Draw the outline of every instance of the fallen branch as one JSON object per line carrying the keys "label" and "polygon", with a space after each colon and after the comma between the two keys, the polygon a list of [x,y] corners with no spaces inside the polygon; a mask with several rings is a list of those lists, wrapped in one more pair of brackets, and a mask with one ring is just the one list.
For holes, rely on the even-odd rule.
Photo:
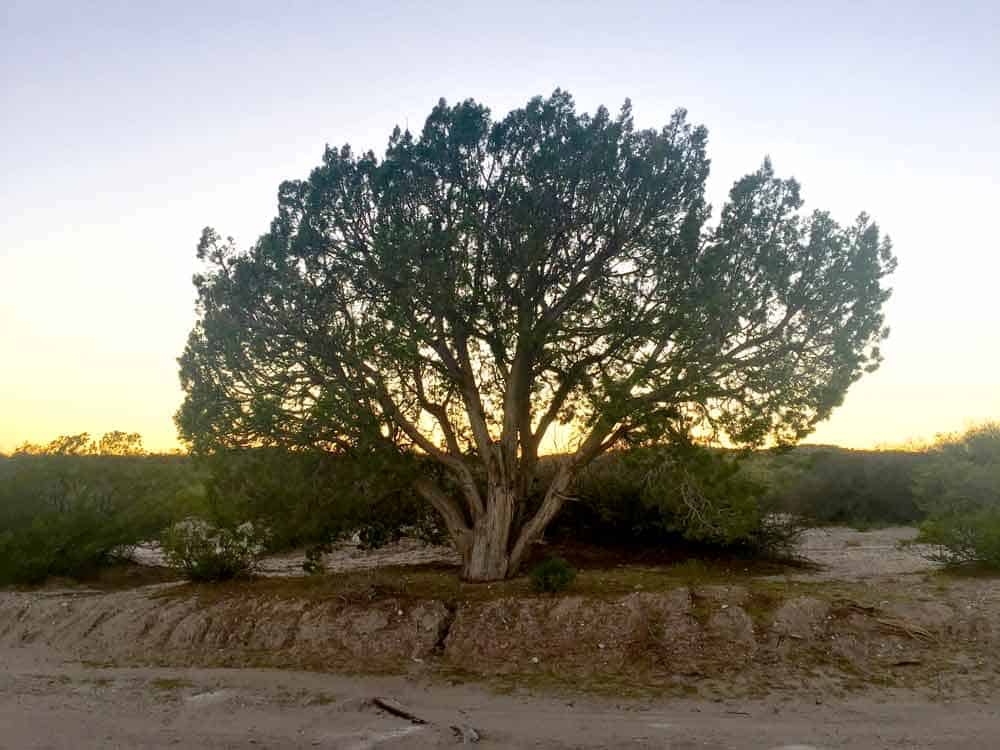
{"label": "fallen branch", "polygon": [[938,639],[931,632],[917,625],[900,620],[888,618],[875,618],[880,629],[890,634],[904,636],[913,639],[921,639],[930,642],[934,642]]}
{"label": "fallen branch", "polygon": [[395,716],[409,721],[414,724],[422,725],[427,724],[427,721],[417,716],[406,709],[400,704],[393,699],[377,697],[372,697],[371,703],[381,709]]}

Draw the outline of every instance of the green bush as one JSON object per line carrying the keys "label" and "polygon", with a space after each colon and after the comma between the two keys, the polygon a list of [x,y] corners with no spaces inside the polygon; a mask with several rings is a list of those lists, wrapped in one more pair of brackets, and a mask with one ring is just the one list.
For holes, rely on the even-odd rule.
{"label": "green bush", "polygon": [[575,540],[606,546],[669,547],[681,543],[720,550],[739,551],[755,555],[778,555],[790,553],[801,529],[792,517],[774,514],[764,501],[765,488],[742,470],[741,455],[684,444],[635,448],[604,456],[585,470],[574,487],[572,501],[567,503],[549,531],[550,538]]}
{"label": "green bush", "polygon": [[927,460],[915,483],[915,490],[928,517],[923,524],[917,541],[934,546],[931,557],[950,564],[979,564],[1000,569],[1000,423],[986,423],[959,435],[943,435],[927,452]]}
{"label": "green bush", "polygon": [[768,504],[777,509],[800,517],[815,525],[842,525],[864,528],[878,525],[911,524],[924,518],[914,488],[914,479],[925,459],[920,452],[893,450],[863,451],[828,447],[804,446],[781,452],[766,452],[754,456],[750,462],[751,473],[768,487]]}
{"label": "green bush", "polygon": [[949,515],[930,519],[922,523],[917,541],[932,546],[932,551],[926,555],[930,559],[950,565],[966,565],[971,564],[1000,569],[1000,509],[984,509],[975,512]]}
{"label": "green bush", "polygon": [[556,593],[566,590],[572,583],[576,576],[576,571],[569,563],[560,557],[553,556],[537,564],[530,572],[532,587],[538,593]]}
{"label": "green bush", "polygon": [[74,455],[20,455],[3,460],[0,475],[0,583],[39,583],[49,576],[81,577],[126,557],[134,545],[157,536],[161,529],[183,514],[189,497],[196,493],[197,481],[186,458],[166,456]]}
{"label": "green bush", "polygon": [[217,581],[228,580],[252,575],[266,548],[264,534],[248,521],[234,527],[219,527],[199,519],[191,519],[174,524],[162,534],[161,541],[162,549],[169,564],[181,570],[188,579],[194,581]]}
{"label": "green bush", "polygon": [[931,518],[957,514],[973,513],[980,510],[1000,508],[1000,423],[991,422],[972,428],[960,435],[942,435],[926,452],[926,460],[915,478],[915,493],[922,508]]}
{"label": "green bush", "polygon": [[50,576],[71,577],[85,576],[126,557],[132,545],[139,541],[141,534],[119,520],[85,504],[81,504],[72,511],[42,514],[17,527],[0,533],[0,583],[40,583]]}
{"label": "green bush", "polygon": [[412,480],[418,471],[426,470],[422,462],[413,456],[385,453],[350,455],[317,450],[288,450],[277,448],[222,451],[200,458],[197,462],[207,475],[204,509],[199,515],[226,527],[248,520],[269,531],[268,550],[279,551],[304,547],[322,550],[338,539],[357,533],[365,546],[376,547],[395,540],[404,534],[413,534],[434,542],[443,540],[444,532],[435,512],[411,490]]}

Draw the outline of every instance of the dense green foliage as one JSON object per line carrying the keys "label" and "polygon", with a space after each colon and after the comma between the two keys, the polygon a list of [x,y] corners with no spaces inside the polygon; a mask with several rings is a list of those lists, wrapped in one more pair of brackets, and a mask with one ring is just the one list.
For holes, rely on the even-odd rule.
{"label": "dense green foliage", "polygon": [[943,435],[927,452],[927,461],[918,475],[916,490],[921,506],[932,516],[967,513],[985,509],[1000,509],[1000,423],[989,422],[972,428],[961,434]]}
{"label": "dense green foliage", "polygon": [[[225,451],[197,459],[184,456],[101,455],[97,441],[70,436],[10,457],[0,456],[0,583],[34,583],[51,576],[81,576],[117,560],[137,543],[162,537],[175,562],[193,578],[214,579],[246,573],[258,553],[306,547],[320,552],[336,540],[355,535],[372,548],[408,534],[439,543],[447,537],[439,519],[412,490],[413,476],[436,471],[432,460],[393,453],[361,459],[319,451],[287,451],[274,448]],[[737,452],[705,449],[682,443],[610,452],[591,464],[578,478],[567,502],[547,533],[551,541],[651,550],[683,546],[689,554],[710,554],[725,550],[755,555],[787,553],[802,523],[888,524],[921,522],[921,540],[934,546],[936,558],[949,562],[1000,565],[1000,427],[989,423],[961,435],[947,436],[923,451],[858,451],[808,446],[785,451]],[[529,495],[527,513],[541,502],[548,473],[559,470],[557,458],[544,458],[539,468],[539,488]],[[235,530],[248,521],[253,538]],[[183,534],[195,528],[212,533]],[[60,452],[45,455],[50,445]]]}
{"label": "dense green foliage", "polygon": [[286,451],[277,447],[220,451],[197,459],[197,464],[205,470],[205,516],[214,522],[229,525],[249,520],[268,530],[268,548],[275,551],[300,547],[325,546],[345,536],[358,533],[363,544],[377,546],[397,539],[404,532],[433,541],[441,541],[439,520],[431,508],[421,501],[413,490],[414,477],[429,469],[426,461],[394,451],[344,454],[315,450]]}
{"label": "dense green foliage", "polygon": [[540,593],[556,593],[566,590],[576,578],[576,571],[566,560],[557,556],[552,556],[539,563],[531,569],[529,575],[533,589]]}
{"label": "dense green foliage", "polygon": [[1000,570],[1000,508],[984,508],[979,510],[931,517],[921,524],[918,541],[933,546],[928,558],[952,565],[977,565]]}
{"label": "dense green foliage", "polygon": [[[198,318],[179,363],[185,399],[176,419],[182,435],[198,453],[258,446],[290,446],[357,451],[418,448],[439,465],[439,476],[423,475],[415,488],[440,514],[462,559],[466,579],[490,580],[511,575],[559,511],[577,474],[600,454],[617,447],[711,434],[741,446],[798,441],[830,414],[853,382],[879,365],[888,277],[896,265],[890,244],[867,215],[843,226],[824,211],[803,212],[799,184],[776,176],[769,161],[735,183],[715,222],[704,195],[708,175],[707,132],[679,111],[660,129],[637,129],[628,101],[616,117],[603,108],[581,115],[568,93],[558,90],[496,120],[476,101],[434,107],[419,135],[394,130],[383,158],[330,147],[308,179],[282,183],[270,230],[245,252],[207,228],[197,250],[206,270],[196,277]],[[549,478],[540,502],[527,512],[538,481],[539,447],[555,423],[573,424],[581,438]],[[720,525],[686,511],[705,536],[719,533]]]}
{"label": "dense green foliage", "polygon": [[916,488],[922,506],[929,517],[921,526],[919,541],[934,545],[936,558],[952,564],[979,564],[1000,569],[1000,423],[993,422],[974,427],[963,434],[942,436],[928,453],[928,462],[919,473]]}
{"label": "dense green foliage", "polygon": [[0,461],[0,583],[38,582],[49,576],[75,576],[90,572],[126,554],[132,546],[156,536],[163,527],[187,511],[191,493],[197,494],[197,482],[187,458],[166,456],[64,455],[18,455]]}
{"label": "dense green foliage", "polygon": [[703,449],[687,443],[668,446],[643,447],[614,453],[601,458],[582,473],[574,487],[573,499],[554,522],[551,535],[600,545],[666,547],[682,539],[692,548],[740,550],[761,555],[779,555],[790,552],[800,529],[794,518],[775,517],[765,499],[765,487],[743,470],[743,454]]}
{"label": "dense green foliage", "polygon": [[747,472],[767,488],[766,502],[769,508],[800,517],[815,525],[846,525],[861,528],[880,525],[912,524],[924,518],[924,512],[918,504],[915,484],[918,473],[927,462],[926,454],[918,451],[886,450],[861,451],[829,447],[804,446],[790,451],[762,452],[753,456],[748,463]]}
{"label": "dense green foliage", "polygon": [[238,527],[249,520],[261,532],[257,540],[269,552],[305,547],[323,549],[342,537],[357,534],[364,546],[379,546],[407,534],[435,542],[444,540],[439,518],[412,490],[414,472],[427,470],[426,462],[392,452],[384,455],[348,456],[320,451],[286,451],[278,449],[230,450],[202,457],[141,455],[122,446],[142,446],[137,436],[113,432],[98,441],[86,435],[62,436],[44,445],[23,444],[13,457],[0,456],[0,583],[36,583],[50,576],[83,576],[126,556],[135,544],[160,539],[179,552],[173,558],[190,576],[206,578],[230,576],[225,556],[213,561],[208,541],[180,533],[189,526],[175,524],[196,519],[219,531],[225,548]]}

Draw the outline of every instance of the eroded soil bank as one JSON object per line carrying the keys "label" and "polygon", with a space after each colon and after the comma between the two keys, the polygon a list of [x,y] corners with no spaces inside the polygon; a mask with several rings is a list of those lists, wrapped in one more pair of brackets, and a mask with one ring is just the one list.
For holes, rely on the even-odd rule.
{"label": "eroded soil bank", "polygon": [[[335,575],[288,578],[295,556],[275,561],[269,577],[238,584],[195,586],[176,582],[125,588],[136,580],[163,579],[140,568],[111,583],[0,592],[0,748],[329,748],[335,750],[452,747],[469,741],[464,729],[474,727],[484,748],[669,748],[675,750],[992,749],[1000,746],[1000,586],[998,579],[943,576],[913,548],[897,544],[914,536],[909,528],[863,532],[825,528],[807,533],[800,552],[819,567],[761,570],[739,564],[721,568],[697,561],[674,565],[606,564],[580,570],[572,592],[554,597],[534,596],[523,579],[487,586],[464,586],[447,567],[436,551],[403,545],[371,554],[347,548],[326,562]],[[372,707],[378,695],[398,700],[427,723],[413,724]]]}
{"label": "eroded soil bank", "polygon": [[989,699],[1000,684],[1000,588],[990,579],[942,579],[929,575],[866,584],[781,582],[751,578],[735,583],[692,583],[684,586],[665,578],[659,591],[637,583],[631,593],[537,596],[482,589],[467,598],[423,596],[416,587],[326,590],[289,581],[219,587],[165,584],[111,592],[82,589],[0,593],[0,650],[6,653],[39,646],[65,659],[92,665],[184,667],[266,667],[331,672],[416,674],[436,679],[486,681],[498,687],[591,691],[616,695],[757,696],[783,691],[814,694],[820,699],[869,689],[910,688],[935,698]]}

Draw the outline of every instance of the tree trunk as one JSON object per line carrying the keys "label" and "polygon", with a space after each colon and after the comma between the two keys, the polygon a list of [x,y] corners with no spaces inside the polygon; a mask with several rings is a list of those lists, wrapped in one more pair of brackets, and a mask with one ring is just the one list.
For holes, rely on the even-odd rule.
{"label": "tree trunk", "polygon": [[562,507],[566,499],[566,492],[572,481],[574,473],[574,468],[572,462],[564,462],[555,475],[547,490],[540,507],[532,518],[528,520],[520,530],[509,556],[509,571],[512,575],[521,564],[530,550],[531,545],[540,539],[548,525]]}
{"label": "tree trunk", "polygon": [[505,579],[513,570],[509,569],[509,544],[516,498],[515,488],[490,484],[485,511],[472,528],[470,544],[463,553],[462,579],[472,582],[485,582]]}

